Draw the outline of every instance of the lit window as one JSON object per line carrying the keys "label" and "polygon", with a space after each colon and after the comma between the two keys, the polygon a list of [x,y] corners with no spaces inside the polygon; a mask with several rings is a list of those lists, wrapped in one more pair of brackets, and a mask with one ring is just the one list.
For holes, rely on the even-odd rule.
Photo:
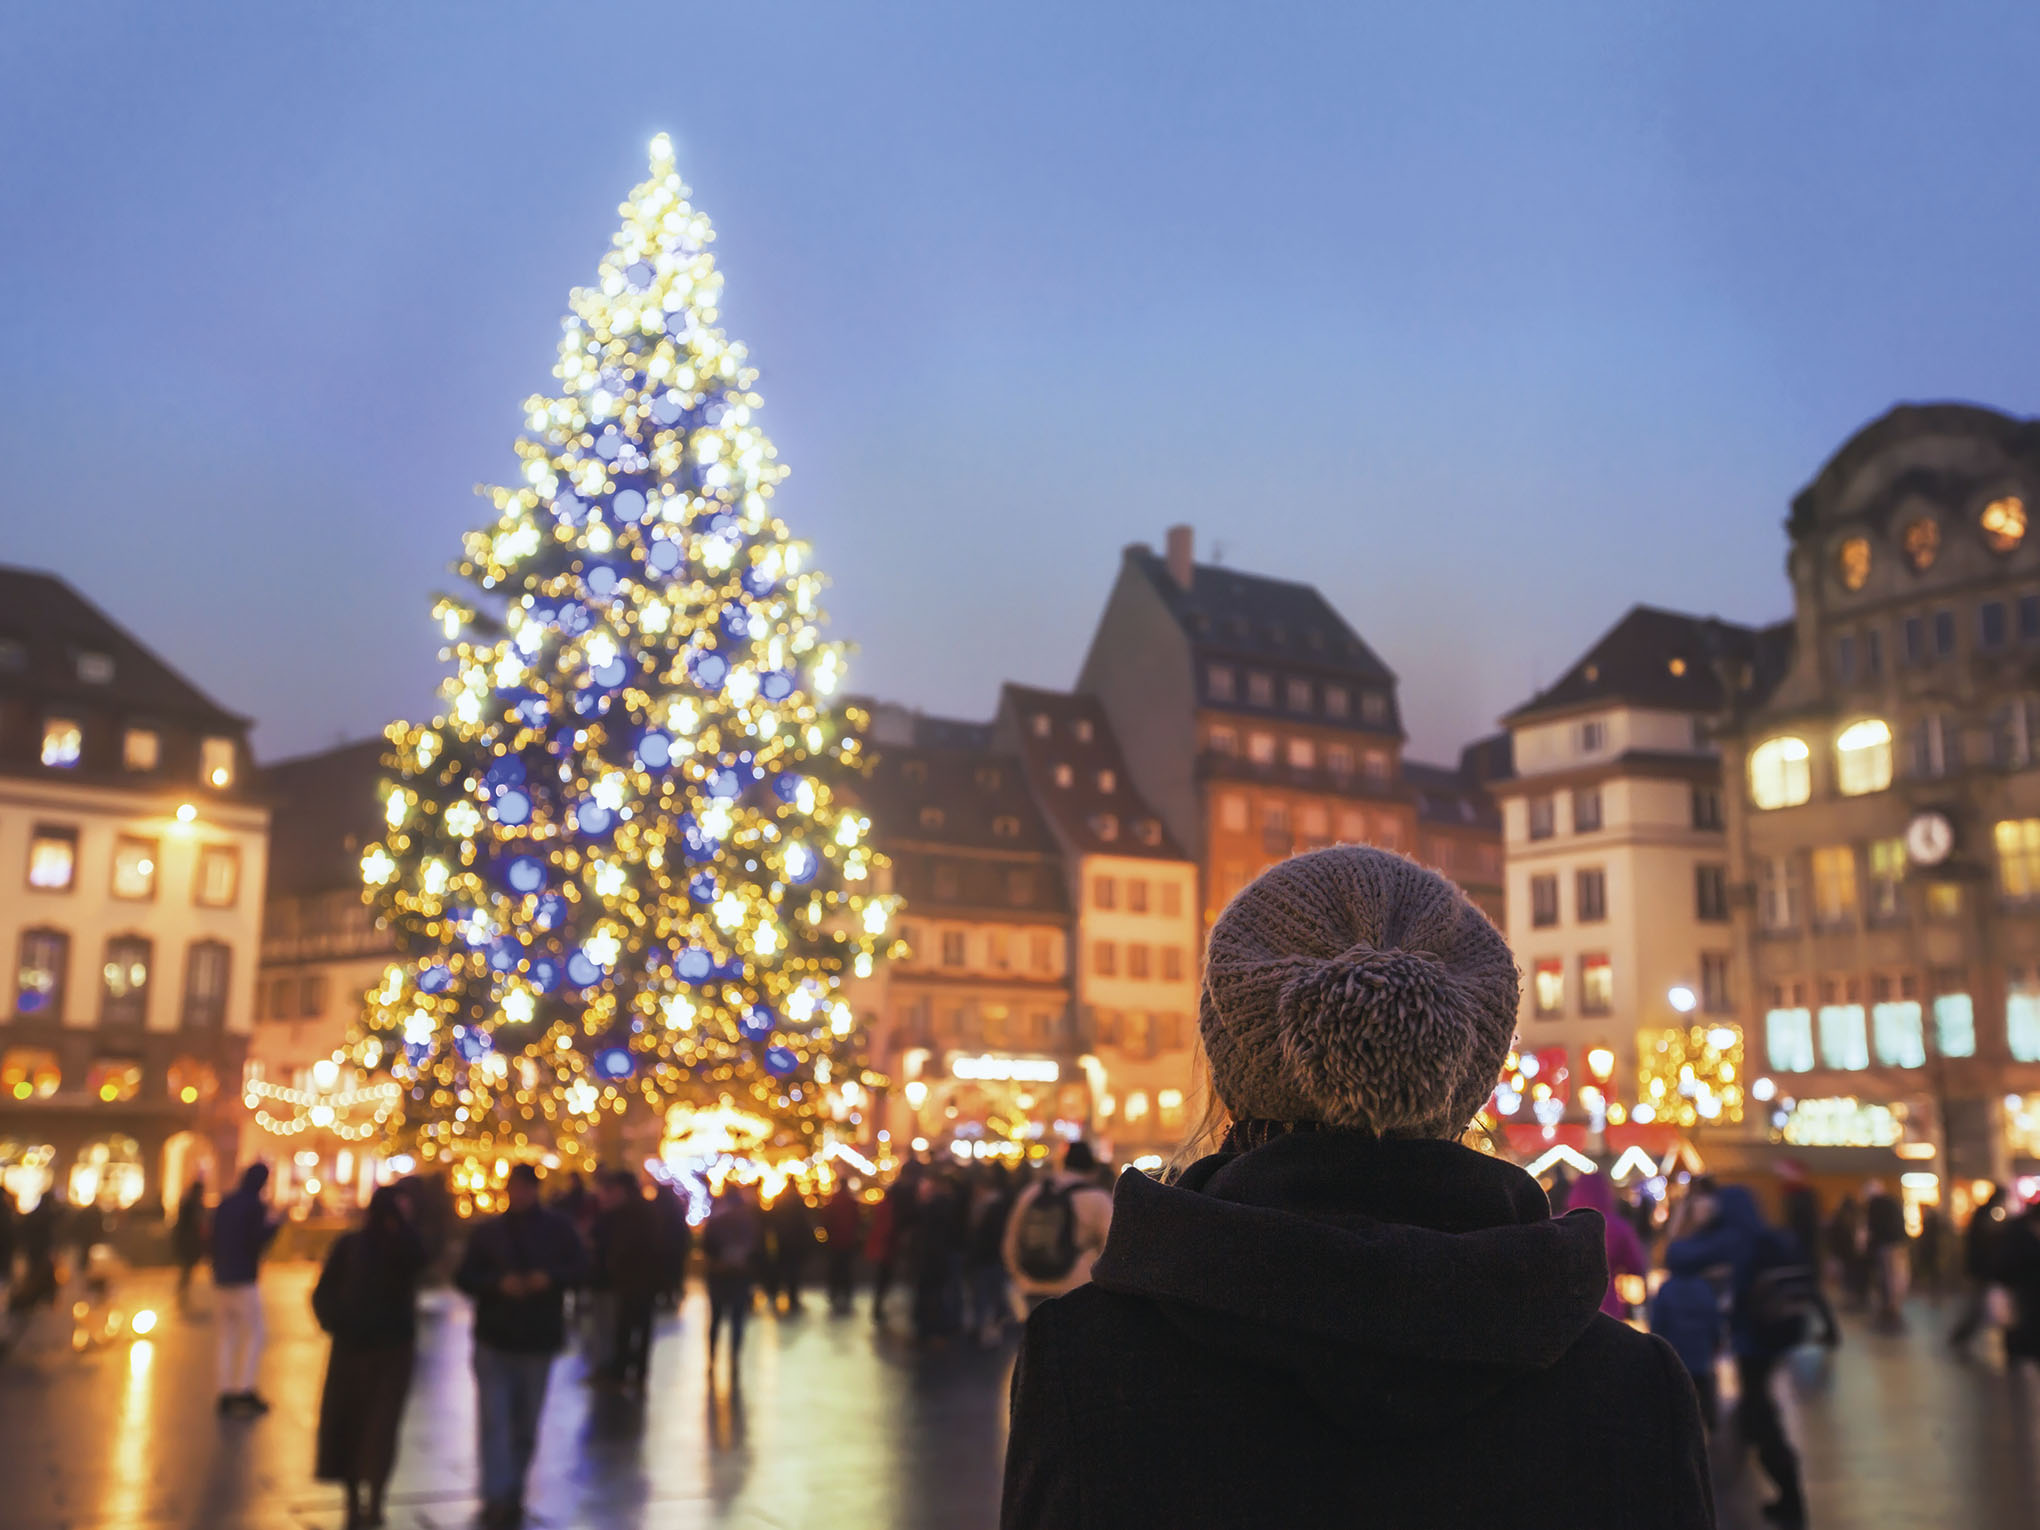
{"label": "lit window", "polygon": [[1935,882],[1929,884],[1926,890],[1926,908],[1929,918],[1937,920],[1954,920],[1963,917],[1963,890],[1960,884],[1949,882]]}
{"label": "lit window", "polygon": [[1098,876],[1093,879],[1092,900],[1094,908],[1109,910],[1117,908],[1117,880],[1110,876]]}
{"label": "lit window", "polygon": [[152,955],[151,941],[137,936],[120,936],[108,940],[103,964],[100,1019],[102,1025],[142,1025],[146,1016],[147,989]]}
{"label": "lit window", "polygon": [[1162,883],[1160,891],[1160,911],[1163,917],[1172,918],[1180,917],[1182,902],[1182,889],[1180,885],[1172,881]]}
{"label": "lit window", "polygon": [[1868,1040],[1864,1007],[1859,1003],[1822,1005],[1818,1015],[1820,1056],[1823,1067],[1856,1072],[1869,1066]]}
{"label": "lit window", "polygon": [[140,1091],[142,1079],[141,1065],[129,1060],[100,1059],[92,1065],[87,1076],[87,1094],[101,1103],[119,1103],[133,1100]]}
{"label": "lit window", "polygon": [[22,1018],[62,1019],[70,937],[60,931],[31,929],[23,932],[20,943],[14,1011]]}
{"label": "lit window", "polygon": [[1030,936],[1029,959],[1031,970],[1041,973],[1052,972],[1056,966],[1054,954],[1054,937],[1048,934],[1037,933]]}
{"label": "lit window", "polygon": [[1219,798],[1219,818],[1221,828],[1231,832],[1244,832],[1249,826],[1249,808],[1247,798],[1238,792],[1227,792]]}
{"label": "lit window", "polygon": [[1236,730],[1230,727],[1213,727],[1207,731],[1207,747],[1210,752],[1229,757],[1238,755],[1238,736]]}
{"label": "lit window", "polygon": [[1908,523],[1902,532],[1902,546],[1907,562],[1917,572],[1922,572],[1931,567],[1937,558],[1940,541],[1940,530],[1937,523],[1929,517],[1923,516]]}
{"label": "lit window", "polygon": [[1100,976],[1115,976],[1118,970],[1117,949],[1115,942],[1102,940],[1093,942],[1093,972]]}
{"label": "lit window", "polygon": [[1855,847],[1845,845],[1816,848],[1811,853],[1814,919],[1819,925],[1837,925],[1852,920],[1858,911]]}
{"label": "lit window", "polygon": [[1285,689],[1287,706],[1289,710],[1300,713],[1310,713],[1313,709],[1312,686],[1308,680],[1293,678],[1287,681]]}
{"label": "lit window", "polygon": [[1123,1103],[1122,1114],[1125,1121],[1131,1124],[1145,1119],[1149,1112],[1149,1097],[1145,1091],[1136,1090],[1128,1093]]}
{"label": "lit window", "polygon": [[1889,726],[1880,719],[1865,719],[1852,724],[1840,733],[1836,741],[1837,769],[1837,788],[1844,795],[1861,795],[1886,789],[1891,783],[1893,771],[1892,735]]}
{"label": "lit window", "polygon": [[1327,745],[1325,757],[1326,770],[1333,776],[1342,779],[1350,777],[1354,769],[1354,753],[1351,747],[1343,744]]}
{"label": "lit window", "polygon": [[207,784],[217,789],[224,789],[233,783],[235,772],[235,746],[232,738],[210,737],[203,740],[201,748],[201,778]]}
{"label": "lit window", "polygon": [[1879,1065],[1908,1068],[1923,1067],[1925,1062],[1922,1008],[1917,1000],[1879,1002],[1872,1007],[1871,1020],[1876,1057]]}
{"label": "lit window", "polygon": [[2000,891],[2008,898],[2026,901],[2040,896],[2040,819],[2001,820],[1994,825],[1993,837],[1998,858]]}
{"label": "lit window", "polygon": [[1184,1122],[1184,1095],[1180,1089],[1161,1089],[1156,1096],[1159,1126],[1166,1130],[1180,1129]]}
{"label": "lit window", "polygon": [[236,902],[238,891],[239,854],[234,846],[209,845],[202,848],[199,857],[195,901],[203,907],[230,907]]}
{"label": "lit window", "polygon": [[1058,763],[1053,770],[1053,779],[1056,787],[1067,789],[1073,785],[1074,775],[1072,767],[1066,763]]}
{"label": "lit window", "polygon": [[1766,1016],[1767,1051],[1771,1068],[1779,1072],[1810,1072],[1816,1067],[1811,1010],[1803,1007],[1771,1009]]}
{"label": "lit window", "polygon": [[2005,1007],[2008,1046],[2013,1060],[2019,1062],[2040,1062],[2040,985],[2024,972],[2014,970],[2008,989]]}
{"label": "lit window", "polygon": [[31,888],[53,891],[69,890],[74,886],[78,839],[76,829],[37,825],[33,831],[30,843],[27,882]]}
{"label": "lit window", "polygon": [[1273,764],[1277,757],[1277,741],[1273,734],[1262,732],[1254,732],[1248,736],[1248,754],[1251,761],[1256,764],[1266,765]]}
{"label": "lit window", "polygon": [[1287,756],[1289,765],[1293,768],[1301,770],[1315,769],[1316,757],[1315,745],[1312,740],[1304,738],[1291,738],[1287,745]]}
{"label": "lit window", "polygon": [[1768,810],[1805,803],[1810,797],[1810,749],[1803,739],[1792,736],[1781,736],[1764,741],[1751,752],[1749,763],[1750,794],[1755,807]]}
{"label": "lit window", "polygon": [[1580,1009],[1581,1015],[1602,1015],[1611,1012],[1613,1005],[1612,963],[1607,955],[1589,955],[1581,957],[1581,988]]}
{"label": "lit window", "polygon": [[1342,842],[1352,844],[1365,843],[1367,835],[1365,815],[1357,809],[1343,807],[1339,813],[1339,837]]}
{"label": "lit window", "polygon": [[1387,782],[1391,772],[1391,760],[1388,754],[1379,750],[1367,750],[1363,757],[1363,773],[1369,781],[1377,784]]}
{"label": "lit window", "polygon": [[1110,795],[1116,791],[1116,773],[1111,770],[1102,770],[1097,773],[1097,789],[1102,794]]}
{"label": "lit window", "polygon": [[1313,801],[1308,801],[1301,805],[1297,813],[1298,826],[1308,848],[1321,848],[1330,843],[1330,814],[1323,804]]}
{"label": "lit window", "polygon": [[1150,910],[1149,883],[1143,878],[1130,878],[1127,884],[1127,907],[1129,912],[1144,914]]}
{"label": "lit window", "polygon": [[1907,859],[1903,840],[1898,837],[1871,841],[1867,847],[1868,860],[1867,914],[1872,921],[1894,922],[1903,916],[1903,882],[1907,872]]}
{"label": "lit window", "polygon": [[116,841],[113,864],[112,889],[114,896],[123,899],[147,900],[153,898],[156,885],[157,859],[157,843],[151,840],[121,835]]}
{"label": "lit window", "polygon": [[1272,707],[1274,703],[1274,685],[1272,677],[1266,673],[1250,672],[1247,678],[1247,695],[1250,704],[1259,707]]}
{"label": "lit window", "polygon": [[79,723],[69,718],[54,717],[45,719],[40,757],[43,765],[56,768],[74,768],[79,761],[82,747],[82,735]]}
{"label": "lit window", "polygon": [[115,663],[111,656],[103,653],[88,651],[79,651],[74,658],[74,670],[80,682],[92,685],[111,684],[115,674]]}
{"label": "lit window", "polygon": [[1937,996],[1933,1002],[1933,1009],[1937,1050],[1944,1057],[1972,1057],[1975,1053],[1975,1026],[1972,1000],[1967,993],[1948,993]]}
{"label": "lit window", "polygon": [[1234,700],[1236,690],[1234,669],[1227,665],[1213,664],[1207,668],[1207,690],[1211,700],[1227,702]]}
{"label": "lit window", "polygon": [[1837,573],[1845,589],[1853,592],[1861,589],[1867,581],[1871,567],[1872,556],[1870,544],[1865,537],[1851,537],[1842,542],[1836,551]]}
{"label": "lit window", "polygon": [[1324,710],[1328,716],[1337,719],[1345,719],[1350,713],[1350,693],[1342,686],[1326,685],[1324,692]]}
{"label": "lit window", "polygon": [[1032,716],[1032,725],[1035,736],[1045,738],[1050,736],[1052,731],[1052,719],[1049,713],[1037,713]]}
{"label": "lit window", "polygon": [[136,772],[154,771],[158,766],[160,761],[160,736],[154,729],[130,728],[125,731],[123,742],[123,761],[125,769]]}
{"label": "lit window", "polygon": [[1135,942],[1128,944],[1126,949],[1127,963],[1127,977],[1137,980],[1147,980],[1150,976],[1150,949],[1144,944]]}
{"label": "lit window", "polygon": [[1080,717],[1073,720],[1071,727],[1074,738],[1081,743],[1090,743],[1094,736],[1093,724],[1090,719]]}
{"label": "lit window", "polygon": [[2007,553],[2017,548],[2026,532],[2027,514],[2022,498],[2007,496],[1992,501],[1985,506],[1979,517],[1979,524],[1987,544],[1994,552]]}
{"label": "lit window", "polygon": [[1184,975],[1183,950],[1179,947],[1171,946],[1162,948],[1162,976],[1165,981],[1180,981]]}
{"label": "lit window", "polygon": [[59,1061],[55,1053],[41,1048],[12,1048],[0,1056],[0,1098],[18,1101],[50,1097],[58,1092],[62,1078]]}
{"label": "lit window", "polygon": [[1552,1016],[1561,1012],[1564,1004],[1564,960],[1552,958],[1539,960],[1534,964],[1533,993],[1535,1012],[1541,1016]]}

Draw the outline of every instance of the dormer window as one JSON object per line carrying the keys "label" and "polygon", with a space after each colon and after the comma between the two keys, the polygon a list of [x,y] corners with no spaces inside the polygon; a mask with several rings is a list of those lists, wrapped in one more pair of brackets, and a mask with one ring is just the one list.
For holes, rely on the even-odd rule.
{"label": "dormer window", "polygon": [[1002,781],[1001,772],[995,767],[985,766],[978,769],[975,777],[976,783],[981,790],[989,792],[998,790]]}
{"label": "dormer window", "polygon": [[1272,707],[1274,703],[1274,684],[1272,676],[1265,673],[1253,672],[1248,675],[1247,686],[1247,699],[1250,704],[1259,707]]}
{"label": "dormer window", "polygon": [[1099,771],[1097,775],[1097,784],[1099,792],[1108,795],[1116,791],[1116,775],[1114,771],[1108,769]]}
{"label": "dormer window", "polygon": [[74,657],[75,672],[80,683],[95,685],[111,684],[115,674],[114,661],[110,655],[89,651],[78,651]]}
{"label": "dormer window", "polygon": [[1597,753],[1606,746],[1606,725],[1604,721],[1596,719],[1581,723],[1579,729],[1579,751],[1584,754]]}
{"label": "dormer window", "polygon": [[1134,827],[1136,836],[1145,844],[1151,847],[1158,846],[1163,835],[1160,821],[1150,818],[1138,820]]}
{"label": "dormer window", "polygon": [[54,716],[45,719],[40,756],[42,765],[54,768],[73,768],[78,764],[82,750],[82,729],[75,719]]}
{"label": "dormer window", "polygon": [[1079,717],[1072,722],[1072,734],[1079,743],[1088,743],[1092,741],[1094,736],[1094,730],[1092,722],[1087,718]]}
{"label": "dormer window", "polygon": [[223,789],[231,785],[235,776],[235,743],[230,737],[207,737],[201,743],[201,779],[215,789]]}
{"label": "dormer window", "polygon": [[1053,770],[1053,778],[1055,785],[1059,788],[1067,789],[1073,785],[1074,775],[1072,768],[1066,763],[1058,763]]}
{"label": "dormer window", "polygon": [[921,827],[929,829],[940,829],[945,821],[945,814],[941,808],[933,806],[924,806],[919,812],[919,820]]}
{"label": "dormer window", "polygon": [[904,763],[901,768],[901,778],[910,784],[920,785],[926,782],[926,767],[924,762],[917,760],[911,760]]}
{"label": "dormer window", "polygon": [[157,731],[146,728],[130,728],[125,731],[123,741],[123,765],[128,771],[139,772],[153,771],[159,767],[161,739]]}
{"label": "dormer window", "polygon": [[1092,820],[1092,827],[1097,837],[1104,842],[1115,842],[1119,834],[1119,820],[1116,814],[1097,814]]}
{"label": "dormer window", "polygon": [[1019,819],[1011,815],[1001,815],[993,820],[992,826],[995,837],[1011,839],[1019,836],[1021,827]]}
{"label": "dormer window", "polygon": [[1032,715],[1031,722],[1035,737],[1046,738],[1052,734],[1052,718],[1047,712],[1040,712]]}

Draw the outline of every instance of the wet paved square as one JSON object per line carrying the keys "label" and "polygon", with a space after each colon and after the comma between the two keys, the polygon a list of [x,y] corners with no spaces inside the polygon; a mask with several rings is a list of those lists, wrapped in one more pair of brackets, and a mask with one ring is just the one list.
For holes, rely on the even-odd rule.
{"label": "wet paved square", "polygon": [[[650,1395],[642,1408],[581,1385],[576,1357],[557,1366],[530,1500],[536,1527],[623,1528],[991,1530],[995,1523],[1010,1354],[960,1346],[922,1352],[858,1315],[831,1319],[813,1299],[805,1317],[754,1320],[740,1391],[707,1382],[700,1293],[659,1330]],[[264,1420],[220,1422],[213,1414],[209,1298],[201,1285],[190,1316],[177,1316],[164,1279],[134,1275],[123,1293],[166,1314],[150,1341],[70,1353],[54,1325],[0,1369],[0,1526],[8,1530],[276,1530],[338,1526],[338,1491],[309,1478],[325,1343],[307,1313],[310,1267],[279,1267],[264,1281],[271,1335],[262,1384],[276,1409]],[[2030,1530],[2040,1523],[2040,1376],[2007,1374],[1995,1357],[1958,1361],[1937,1346],[1944,1315],[1917,1304],[1911,1333],[1890,1339],[1853,1327],[1838,1353],[1804,1352],[1791,1374],[1791,1427],[1806,1449],[1810,1496],[1819,1530]],[[421,1329],[420,1362],[389,1507],[394,1530],[446,1530],[475,1524],[473,1404],[465,1302],[436,1295]],[[1748,1478],[1724,1459],[1716,1472],[1724,1527],[1756,1525]],[[1535,1490],[1537,1463],[1524,1462],[1525,1490]]]}

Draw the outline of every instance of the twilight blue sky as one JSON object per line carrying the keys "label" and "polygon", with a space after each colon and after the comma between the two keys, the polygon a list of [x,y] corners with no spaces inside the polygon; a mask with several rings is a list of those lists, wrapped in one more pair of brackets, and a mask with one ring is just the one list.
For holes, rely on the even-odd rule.
{"label": "twilight blue sky", "polygon": [[654,130],[671,131],[729,279],[725,323],[762,366],[766,424],[794,472],[777,504],[832,574],[834,630],[860,645],[854,685],[934,709],[983,716],[1001,678],[1068,685],[1124,545],[1186,519],[1235,566],[1316,581],[1398,671],[1415,750],[1441,756],[1484,729],[1639,599],[1748,620],[1782,615],[1785,503],[1852,430],[1899,399],[1968,398],[2027,414],[2040,408],[2040,124],[2031,81],[2040,17],[2030,6],[1877,4],[1384,5],[681,3],[16,4],[0,32],[1,559],[61,571],[229,705],[257,716],[264,757],[317,747],[428,708],[439,671],[428,597],[483,507],[471,486],[509,477],[521,398],[546,383],[567,288],[591,275]]}

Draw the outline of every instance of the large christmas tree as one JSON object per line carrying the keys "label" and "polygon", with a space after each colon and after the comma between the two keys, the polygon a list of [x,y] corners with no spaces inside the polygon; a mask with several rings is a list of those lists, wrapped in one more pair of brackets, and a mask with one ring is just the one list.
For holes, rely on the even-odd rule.
{"label": "large christmas tree", "polygon": [[492,490],[495,524],[469,536],[460,569],[477,593],[439,606],[453,666],[439,718],[389,728],[386,837],[362,857],[363,880],[406,953],[368,1000],[355,1055],[406,1085],[403,1135],[424,1158],[476,1163],[550,1150],[587,1163],[601,1124],[641,1100],[656,1108],[679,1102],[766,1121],[780,1151],[810,1150],[832,1116],[855,1134],[860,1037],[839,985],[888,949],[892,899],[876,893],[867,821],[834,788],[862,764],[857,713],[831,706],[843,673],[842,650],[819,635],[821,576],[769,506],[785,471],[755,419],[761,402],[744,350],[715,328],[721,291],[708,219],[691,205],[662,134],[594,286],[573,291],[552,392],[527,399],[520,483]]}

